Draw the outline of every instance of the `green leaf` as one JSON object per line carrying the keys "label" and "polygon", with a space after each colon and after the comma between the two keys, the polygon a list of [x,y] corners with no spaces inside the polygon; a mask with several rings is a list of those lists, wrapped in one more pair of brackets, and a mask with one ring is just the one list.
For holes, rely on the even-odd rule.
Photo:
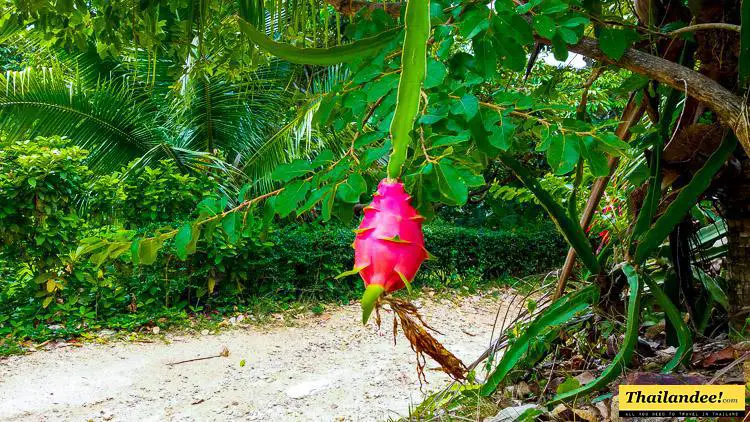
{"label": "green leaf", "polygon": [[459,32],[461,36],[467,39],[471,39],[481,32],[489,28],[490,23],[488,10],[482,8],[474,7],[465,13],[459,25]]}
{"label": "green leaf", "polygon": [[293,63],[301,64],[327,66],[354,61],[378,52],[391,43],[402,30],[399,28],[394,28],[383,32],[373,37],[360,40],[345,45],[326,48],[300,48],[287,44],[274,41],[241,18],[238,20],[241,31],[252,41],[262,49],[277,57]]}
{"label": "green leaf", "polygon": [[316,157],[311,163],[311,168],[316,168],[325,164],[328,164],[334,160],[334,154],[330,149],[325,149],[320,151]]}
{"label": "green leaf", "polygon": [[[233,244],[237,242],[240,233],[237,229],[237,219],[242,218],[242,214],[236,212],[232,212],[224,217],[222,220],[222,229],[227,236],[229,242]],[[241,226],[241,219],[239,224]]]}
{"label": "green leaf", "polygon": [[737,147],[737,139],[730,131],[720,145],[708,159],[702,168],[696,173],[688,184],[680,190],[677,196],[651,228],[642,235],[638,243],[634,257],[636,263],[643,263],[648,257],[652,251],[656,249],[696,203],[698,199],[708,188],[714,176]]}
{"label": "green leaf", "polygon": [[588,162],[592,175],[599,177],[607,176],[609,173],[609,164],[607,156],[604,152],[599,149],[599,143],[592,136],[587,136],[581,139],[581,144],[580,149],[586,161]]}
{"label": "green leaf", "polygon": [[428,138],[428,143],[433,147],[447,146],[459,144],[468,141],[469,137],[468,133],[465,132],[458,135],[433,135]]}
{"label": "green leaf", "polygon": [[445,79],[447,72],[446,66],[441,62],[430,59],[427,65],[427,72],[425,77],[424,86],[425,89],[433,88],[441,85]]}
{"label": "green leaf", "polygon": [[638,39],[638,35],[633,30],[629,29],[601,28],[599,35],[600,47],[604,54],[614,60],[619,60],[628,48],[632,45],[634,41]]}
{"label": "green leaf", "polygon": [[331,193],[333,188],[330,186],[325,186],[321,188],[313,191],[303,205],[297,210],[296,214],[299,215],[303,214],[307,212],[311,209],[327,195]]}
{"label": "green leaf", "polygon": [[624,264],[622,269],[629,283],[629,294],[627,324],[626,331],[623,342],[617,354],[609,366],[604,370],[600,376],[587,384],[567,392],[556,395],[553,399],[552,403],[574,399],[602,388],[618,376],[629,363],[631,359],[638,340],[638,331],[640,324],[640,301],[642,289],[642,284],[634,268],[629,264]]}
{"label": "green leaf", "polygon": [[547,159],[555,174],[560,175],[569,173],[574,169],[580,157],[578,136],[572,135],[567,135],[560,133],[552,136],[549,147],[546,152]]}
{"label": "green leaf", "polygon": [[521,16],[517,14],[512,14],[510,21],[510,26],[513,28],[509,35],[515,38],[515,40],[522,45],[531,45],[534,41],[533,32],[529,23]]}
{"label": "green leaf", "polygon": [[520,72],[524,70],[526,65],[526,52],[522,46],[512,38],[507,37],[497,36],[497,41],[493,44],[498,48],[499,61],[501,66],[512,71]]}
{"label": "green leaf", "polygon": [[140,264],[139,255],[140,242],[141,240],[140,238],[136,238],[132,241],[130,250],[131,254],[131,258],[133,263],[133,265],[137,266]]}
{"label": "green leaf", "polygon": [[273,172],[271,176],[272,180],[286,182],[297,177],[304,175],[312,170],[310,163],[304,160],[296,160],[291,163],[280,164]]}
{"label": "green leaf", "polygon": [[476,68],[479,74],[487,78],[494,76],[497,72],[497,50],[493,45],[492,38],[486,37],[479,37],[475,39],[474,38],[473,47]]}
{"label": "green leaf", "polygon": [[613,133],[605,133],[600,136],[601,146],[607,153],[614,155],[622,155],[629,147],[628,143],[621,140],[618,136]]}
{"label": "green leaf", "polygon": [[396,74],[390,74],[384,76],[378,80],[367,85],[366,89],[367,101],[369,103],[373,103],[394,89],[397,88],[399,76]]}
{"label": "green leaf", "polygon": [[566,43],[571,45],[578,43],[579,39],[578,35],[575,31],[565,28],[559,28],[557,33],[560,38]]}
{"label": "green leaf", "polygon": [[189,253],[188,251],[188,247],[193,237],[193,231],[191,226],[188,222],[182,226],[178,232],[175,237],[175,248],[177,257],[182,260],[186,260]]}
{"label": "green leaf", "polygon": [[286,186],[286,187],[277,197],[275,205],[275,210],[282,218],[287,216],[297,208],[298,204],[304,200],[310,187],[309,182],[301,181],[295,181]]}
{"label": "green leaf", "polygon": [[552,39],[556,32],[556,25],[553,19],[548,16],[538,14],[533,17],[532,22],[534,28],[539,35],[543,37],[548,39]]}
{"label": "green leaf", "polygon": [[568,28],[574,28],[580,26],[584,26],[589,25],[590,21],[587,17],[583,16],[576,16],[560,22],[560,26]]}
{"label": "green leaf", "polygon": [[461,115],[465,116],[466,120],[470,120],[477,114],[479,107],[479,101],[474,95],[470,94],[466,94],[460,98],[452,100],[450,112],[456,115]]}
{"label": "green leaf", "polygon": [[357,173],[352,173],[349,177],[346,182],[339,185],[337,194],[341,200],[347,203],[358,203],[360,197],[367,189],[367,184],[361,174]]}
{"label": "green leaf", "polygon": [[495,147],[506,152],[511,146],[516,127],[509,118],[503,117],[500,121],[501,125],[496,125],[492,127],[489,142]]}
{"label": "green leaf", "polygon": [[725,310],[729,311],[729,301],[727,295],[718,283],[715,278],[708,275],[699,267],[693,265],[693,274],[703,285],[709,293],[713,300],[721,305]]}
{"label": "green leaf", "polygon": [[141,240],[138,249],[138,259],[141,265],[151,265],[156,261],[157,255],[162,243],[158,238],[146,238]]}
{"label": "green leaf", "polygon": [[672,324],[675,328],[679,345],[674,357],[664,366],[662,372],[669,372],[676,368],[682,363],[688,363],[693,351],[693,344],[691,332],[689,328],[683,319],[681,314],[669,298],[653,279],[651,279],[648,275],[644,274],[644,279],[654,297],[659,304],[666,317]]}
{"label": "green leaf", "polygon": [[435,170],[438,180],[438,185],[441,197],[446,204],[461,206],[465,204],[468,198],[468,188],[465,183],[461,178],[458,171],[453,166],[451,160],[445,159],[434,165]]}
{"label": "green leaf", "polygon": [[580,382],[575,378],[569,376],[557,387],[556,392],[558,394],[562,394],[571,391],[580,387]]}
{"label": "green leaf", "polygon": [[598,296],[597,287],[592,285],[559,299],[551,304],[538,315],[504,353],[501,360],[487,379],[479,392],[485,397],[491,395],[505,378],[508,373],[513,369],[527,352],[532,341],[550,328],[563,324],[597,300]]}

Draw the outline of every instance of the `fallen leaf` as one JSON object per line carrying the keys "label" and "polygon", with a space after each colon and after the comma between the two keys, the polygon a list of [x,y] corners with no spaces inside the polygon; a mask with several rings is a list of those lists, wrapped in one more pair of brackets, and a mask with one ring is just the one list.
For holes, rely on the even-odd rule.
{"label": "fallen leaf", "polygon": [[703,368],[708,368],[731,362],[737,358],[736,351],[731,345],[721,350],[710,354],[706,356],[700,361],[699,366]]}

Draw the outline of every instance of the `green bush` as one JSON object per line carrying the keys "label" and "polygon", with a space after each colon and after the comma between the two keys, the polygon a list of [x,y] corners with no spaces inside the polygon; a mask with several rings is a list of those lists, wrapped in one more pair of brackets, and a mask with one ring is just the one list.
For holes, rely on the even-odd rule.
{"label": "green bush", "polygon": [[[212,201],[222,210],[226,203],[217,199],[218,185],[209,175],[182,174],[172,162],[158,162],[139,171],[128,171],[107,175],[95,175],[85,166],[86,151],[69,145],[65,138],[51,137],[4,146],[0,156],[0,347],[4,337],[40,340],[54,336],[65,336],[103,327],[132,329],[155,319],[185,317],[188,313],[251,305],[261,299],[282,306],[301,299],[348,301],[360,297],[363,287],[357,275],[336,280],[337,275],[352,268],[354,231],[342,224],[301,223],[296,220],[263,234],[262,219],[255,218],[230,240],[224,230],[217,230],[209,241],[199,240],[197,252],[180,261],[172,244],[168,243],[153,265],[134,266],[128,253],[99,267],[85,260],[73,260],[80,241],[91,236],[148,235],[165,226],[177,227],[195,217],[196,208],[211,207]],[[436,220],[425,227],[426,244],[434,259],[426,261],[416,279],[416,285],[464,287],[508,275],[520,276],[543,272],[560,265],[566,248],[552,225],[532,223],[505,229],[469,228]]]}

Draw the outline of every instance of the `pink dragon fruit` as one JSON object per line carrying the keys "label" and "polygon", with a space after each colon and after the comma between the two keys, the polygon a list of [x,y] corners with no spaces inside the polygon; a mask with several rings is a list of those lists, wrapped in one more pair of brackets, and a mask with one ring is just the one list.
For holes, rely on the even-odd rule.
{"label": "pink dragon fruit", "polygon": [[402,183],[392,179],[382,179],[370,205],[364,208],[364,216],[358,229],[353,246],[355,250],[355,261],[354,268],[350,273],[358,272],[364,281],[366,290],[362,299],[363,323],[367,321],[378,298],[382,294],[408,287],[428,254],[424,246],[422,223],[424,219],[410,204],[410,197],[406,192]]}

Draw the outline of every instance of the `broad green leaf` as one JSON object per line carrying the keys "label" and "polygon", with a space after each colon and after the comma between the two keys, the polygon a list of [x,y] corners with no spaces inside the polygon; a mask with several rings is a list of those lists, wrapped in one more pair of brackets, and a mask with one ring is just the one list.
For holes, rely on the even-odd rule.
{"label": "broad green leaf", "polygon": [[587,17],[583,16],[575,16],[560,22],[560,26],[568,28],[574,28],[580,26],[584,26],[589,25],[590,21]]}
{"label": "broad green leaf", "polygon": [[445,66],[442,62],[437,61],[430,59],[427,65],[427,72],[425,77],[424,86],[425,89],[433,88],[441,85],[445,79],[447,74],[447,70]]}
{"label": "broad green leaf", "polygon": [[360,197],[367,189],[367,184],[361,174],[357,173],[352,173],[345,182],[338,186],[337,194],[341,200],[347,203],[358,203]]}
{"label": "broad green leaf", "polygon": [[327,66],[353,61],[376,53],[391,43],[402,30],[399,28],[390,29],[373,37],[356,41],[345,45],[327,48],[300,48],[287,44],[274,41],[242,19],[238,20],[242,32],[259,47],[277,57],[293,63],[301,64]]}
{"label": "broad green leaf", "polygon": [[188,253],[189,255],[187,248],[193,237],[193,231],[191,226],[189,223],[185,223],[179,230],[175,237],[174,243],[177,257],[182,260],[187,259]]}
{"label": "broad green leaf", "polygon": [[515,133],[516,127],[508,117],[504,117],[500,120],[501,124],[493,126],[489,139],[489,142],[495,147],[501,150],[506,151],[512,146],[512,139]]}
{"label": "broad green leaf", "polygon": [[607,176],[609,173],[609,165],[607,156],[603,151],[599,149],[599,143],[592,136],[586,136],[579,141],[581,142],[580,151],[589,165],[592,175],[599,177]]}
{"label": "broad green leaf", "polygon": [[555,174],[560,175],[569,173],[573,170],[580,157],[580,153],[578,149],[579,145],[579,141],[577,136],[569,134],[560,134],[552,135],[549,147],[546,151],[547,159]]}
{"label": "broad green leaf", "polygon": [[311,167],[316,168],[325,164],[331,163],[334,159],[334,154],[330,149],[325,149],[321,151],[311,163]]}
{"label": "broad green leaf", "polygon": [[508,35],[515,38],[515,40],[522,45],[531,45],[534,41],[533,32],[530,25],[523,17],[516,14],[513,14],[510,19],[510,25],[512,29]]}
{"label": "broad green leaf", "polygon": [[556,32],[556,25],[553,19],[548,16],[542,15],[535,15],[532,19],[532,23],[534,28],[539,35],[543,37],[548,39],[552,39]]}
{"label": "broad green leaf", "polygon": [[275,209],[280,217],[286,217],[293,211],[296,209],[300,202],[302,202],[305,198],[310,186],[309,182],[299,180],[288,184],[284,190],[276,197]]}
{"label": "broad green leaf", "polygon": [[230,243],[236,243],[239,237],[240,233],[237,226],[241,226],[241,219],[238,225],[238,218],[242,218],[242,214],[237,212],[233,212],[225,216],[222,220],[222,229],[227,236]]}
{"label": "broad green leaf", "polygon": [[367,102],[373,103],[394,89],[397,88],[399,76],[396,74],[388,74],[376,81],[369,83],[366,87]]}
{"label": "broad green leaf", "polygon": [[297,177],[304,175],[312,170],[310,163],[304,160],[296,160],[291,163],[280,164],[273,172],[271,176],[272,180],[287,182]]}
{"label": "broad green leaf", "polygon": [[465,13],[459,25],[459,32],[461,36],[467,39],[471,39],[481,32],[487,29],[490,23],[488,10],[478,7],[474,7]]}
{"label": "broad green leaf", "polygon": [[141,265],[149,265],[153,264],[156,260],[158,253],[162,243],[158,238],[146,238],[141,240],[138,249],[138,259]]}
{"label": "broad green leaf", "polygon": [[575,31],[565,28],[559,28],[557,34],[565,43],[570,44],[574,44],[578,43],[579,39],[578,35]]}
{"label": "broad green leaf", "polygon": [[309,196],[305,202],[296,212],[297,215],[300,215],[309,211],[310,210],[327,195],[331,193],[333,188],[330,186],[325,186],[321,188],[313,191]]}
{"label": "broad green leaf", "polygon": [[479,104],[478,100],[474,95],[470,94],[466,94],[460,98],[452,100],[450,112],[456,115],[461,115],[465,116],[466,120],[472,119],[477,113],[479,108]]}
{"label": "broad green leaf", "polygon": [[498,58],[501,66],[512,71],[519,72],[525,70],[527,56],[526,52],[521,45],[511,38],[507,37],[498,36],[495,45],[498,50]]}
{"label": "broad green leaf", "polygon": [[473,46],[475,61],[475,66],[479,74],[483,75],[485,77],[489,78],[495,75],[497,71],[497,50],[492,42],[492,38],[488,37],[478,37],[474,39]]}
{"label": "broad green leaf", "polygon": [[619,60],[628,48],[632,45],[634,41],[638,39],[638,35],[633,30],[629,29],[605,28],[601,28],[599,35],[600,48],[607,56],[615,60]]}
{"label": "broad green leaf", "polygon": [[600,137],[601,145],[605,152],[615,155],[622,155],[629,147],[628,143],[624,142],[613,133],[603,133]]}
{"label": "broad green leaf", "polygon": [[457,135],[434,135],[428,138],[428,144],[432,147],[436,147],[454,145],[462,143],[468,141],[469,137],[468,133],[465,132]]}
{"label": "broad green leaf", "polygon": [[465,183],[461,178],[458,172],[453,166],[450,160],[445,159],[435,165],[435,171],[437,176],[439,189],[441,197],[446,204],[461,206],[465,204],[468,198],[468,188]]}

